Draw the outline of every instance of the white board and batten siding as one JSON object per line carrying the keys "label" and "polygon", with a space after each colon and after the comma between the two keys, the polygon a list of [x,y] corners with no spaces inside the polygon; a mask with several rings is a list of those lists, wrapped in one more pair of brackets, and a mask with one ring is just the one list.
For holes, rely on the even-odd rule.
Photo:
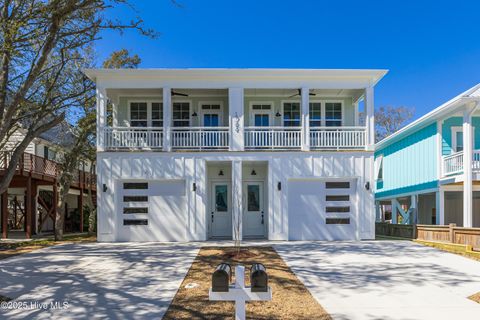
{"label": "white board and batten siding", "polygon": [[[227,152],[211,154],[185,153],[164,154],[151,152],[127,153],[104,152],[98,154],[98,217],[99,241],[199,241],[207,239],[207,234],[209,199],[207,179],[207,163],[226,163],[236,160],[249,162],[260,161],[267,163],[268,176],[265,181],[268,216],[268,239],[273,240],[325,240],[374,239],[374,224],[375,216],[373,192],[365,188],[366,182],[372,184],[373,156],[371,152],[309,152],[293,155],[287,152],[271,152],[232,154]],[[144,203],[126,203],[122,197],[140,193],[152,200]],[[148,182],[148,190],[125,190],[124,186],[125,182]],[[331,188],[326,191],[326,182],[349,182],[348,190]],[[124,208],[129,206],[138,207],[146,207],[147,213],[135,213],[124,214]],[[148,225],[124,225],[124,219],[148,219]],[[326,218],[349,218],[349,224],[326,224]],[[327,194],[344,196],[342,201],[332,201],[326,198]],[[308,224],[312,231],[322,231],[310,233],[301,229],[301,224]],[[327,207],[344,207],[338,213],[335,208],[325,212]],[[302,216],[307,211],[311,211],[317,207],[318,211]],[[197,186],[194,192],[193,183]]]}

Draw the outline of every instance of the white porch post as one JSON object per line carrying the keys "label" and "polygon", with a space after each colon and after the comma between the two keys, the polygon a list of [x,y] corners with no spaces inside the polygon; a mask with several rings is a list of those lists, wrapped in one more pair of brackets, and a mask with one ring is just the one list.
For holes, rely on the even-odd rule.
{"label": "white porch post", "polygon": [[444,207],[444,189],[443,191],[440,187],[439,191],[436,192],[436,224],[439,225],[443,225],[445,224]]}
{"label": "white porch post", "polygon": [[463,125],[463,177],[464,181],[463,190],[463,227],[472,227],[473,210],[472,209],[473,198],[472,189],[472,160],[473,156],[472,121],[472,116],[471,112],[468,107],[464,112]]}
{"label": "white porch post", "polygon": [[302,142],[301,147],[302,151],[310,151],[310,135],[309,112],[309,88],[302,88],[301,91],[301,126],[302,124],[301,132]]}
{"label": "white porch post", "polygon": [[96,93],[97,113],[97,151],[105,151],[105,131],[107,116],[107,99],[106,90],[103,88],[97,87]]}
{"label": "white porch post", "polygon": [[370,150],[370,151],[374,150],[375,139],[374,118],[374,90],[372,86],[365,88],[365,121],[367,133],[366,136],[366,150]]}
{"label": "white porch post", "polygon": [[438,120],[437,123],[437,159],[438,163],[437,168],[437,174],[439,180],[443,175],[444,173],[443,162],[443,120]]}
{"label": "white porch post", "polygon": [[379,201],[375,201],[376,218],[376,222],[381,222],[382,220],[380,207],[380,203]]}
{"label": "white porch post", "polygon": [[355,116],[354,123],[355,126],[359,126],[359,102],[358,100],[353,103],[355,115],[353,116]]}
{"label": "white porch post", "polygon": [[243,209],[242,192],[243,194],[242,171],[242,160],[233,160],[232,163],[232,236],[233,240],[242,240],[243,227],[242,222],[243,214],[242,216]]}
{"label": "white porch post", "polygon": [[228,88],[229,96],[229,151],[244,151],[244,88]]}
{"label": "white porch post", "polygon": [[167,152],[171,151],[171,136],[172,114],[171,92],[171,88],[165,87],[163,90],[163,151]]}

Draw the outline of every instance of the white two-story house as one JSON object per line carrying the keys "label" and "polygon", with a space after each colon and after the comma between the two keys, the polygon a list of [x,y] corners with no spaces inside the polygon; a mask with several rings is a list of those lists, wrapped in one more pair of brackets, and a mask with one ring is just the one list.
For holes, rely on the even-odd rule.
{"label": "white two-story house", "polygon": [[[374,237],[375,210],[373,189],[374,105],[374,86],[386,74],[386,70],[232,69],[87,69],[84,73],[97,83],[98,241],[195,241],[213,239],[325,240],[370,239]],[[359,113],[364,113],[365,124],[359,124]]]}

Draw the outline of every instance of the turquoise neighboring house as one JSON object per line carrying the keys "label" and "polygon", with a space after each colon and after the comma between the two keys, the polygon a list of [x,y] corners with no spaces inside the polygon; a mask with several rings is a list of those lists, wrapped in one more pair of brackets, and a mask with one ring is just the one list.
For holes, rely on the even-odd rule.
{"label": "turquoise neighboring house", "polygon": [[480,227],[480,84],[457,96],[375,145],[375,192],[377,221],[390,221],[394,223],[411,223],[444,225],[451,223],[467,227]]}

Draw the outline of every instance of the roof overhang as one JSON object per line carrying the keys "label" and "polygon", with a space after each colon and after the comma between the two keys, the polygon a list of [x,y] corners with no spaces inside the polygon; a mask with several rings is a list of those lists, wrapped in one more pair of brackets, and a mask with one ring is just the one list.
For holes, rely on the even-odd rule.
{"label": "roof overhang", "polygon": [[364,69],[84,69],[83,72],[100,87],[105,88],[159,88],[163,87],[182,88],[225,88],[237,86],[247,88],[299,88],[303,87],[316,88],[347,88],[358,89],[376,85],[385,75],[389,70],[377,69],[370,70]]}
{"label": "roof overhang", "polygon": [[430,112],[409,124],[388,137],[382,140],[375,145],[375,150],[381,149],[395,142],[400,140],[406,136],[437,121],[457,112],[464,107],[466,103],[480,101],[480,84],[478,84],[436,108]]}

